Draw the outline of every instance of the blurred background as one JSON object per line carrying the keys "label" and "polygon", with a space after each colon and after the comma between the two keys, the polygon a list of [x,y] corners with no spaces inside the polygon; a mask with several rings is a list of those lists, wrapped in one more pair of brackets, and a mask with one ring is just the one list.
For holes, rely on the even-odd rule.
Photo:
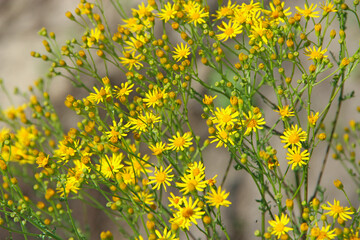
{"label": "blurred background", "polygon": [[[47,72],[49,65],[40,59],[36,59],[30,56],[31,51],[45,53],[42,43],[42,38],[36,33],[43,27],[47,28],[48,32],[52,31],[56,33],[57,40],[60,45],[69,39],[75,37],[79,38],[82,34],[76,24],[65,17],[66,10],[73,12],[79,2],[72,0],[64,0],[60,1],[52,0],[0,0],[0,77],[11,94],[15,86],[24,91],[38,78],[44,76]],[[228,231],[232,239],[254,239],[253,233],[259,227],[260,215],[257,204],[254,200],[260,198],[256,191],[251,179],[242,171],[237,172],[232,168],[228,177],[225,187],[230,193],[231,208],[221,209],[225,215],[225,220]],[[76,116],[64,106],[64,99],[70,93],[75,95],[76,91],[68,80],[60,78],[55,78],[49,91],[51,97],[66,128],[76,127]],[[326,194],[330,202],[339,191],[332,185],[335,179],[342,179],[350,198],[356,200],[357,196],[356,189],[352,182],[344,179],[345,174],[339,162],[330,158],[322,182],[327,190]],[[338,127],[339,132],[348,123],[350,119],[359,120],[359,114],[355,114],[356,108],[360,103],[359,71],[358,70],[348,82],[345,93],[355,90],[355,97],[345,102]],[[228,159],[228,154],[220,149],[215,149],[213,145],[205,153],[206,176],[210,177],[215,174],[219,175],[218,179],[222,179]],[[89,228],[94,239],[98,239],[101,231],[111,229],[111,223],[107,222],[106,217],[91,209],[85,216],[79,216]],[[310,174],[317,175],[323,159],[324,151],[320,149],[313,155]],[[201,110],[198,106],[194,106],[193,117],[199,119],[199,126],[204,127],[200,131],[206,138],[207,130],[204,122],[200,118]],[[358,48],[360,36],[358,31],[348,31],[349,38],[354,40],[348,42],[351,48]],[[325,99],[321,96],[329,90],[325,87],[319,89],[317,94],[318,98],[312,101],[317,102],[319,108],[314,110],[321,111]],[[116,26],[122,23],[121,19],[114,15],[109,17],[108,21]],[[9,102],[4,96],[0,94],[0,103],[2,108],[9,106]],[[124,1],[124,4],[131,4],[123,8],[135,7],[142,1]],[[23,103],[21,98],[17,98],[13,103],[18,104]],[[298,5],[303,6],[299,1],[295,1]],[[280,163],[286,159],[279,158]],[[208,76],[205,71],[202,76]],[[84,214],[80,210],[79,214]],[[0,229],[0,233],[5,230]]]}

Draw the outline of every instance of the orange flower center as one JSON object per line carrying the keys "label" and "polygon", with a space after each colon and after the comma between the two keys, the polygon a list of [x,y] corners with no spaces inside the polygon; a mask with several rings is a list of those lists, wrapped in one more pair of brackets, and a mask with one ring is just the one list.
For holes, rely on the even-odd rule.
{"label": "orange flower center", "polygon": [[302,158],[303,157],[299,154],[294,154],[293,157],[293,161],[297,163],[301,162]]}
{"label": "orange flower center", "polygon": [[190,218],[194,213],[193,209],[191,208],[185,208],[182,212],[182,216],[185,218]]}
{"label": "orange flower center", "polygon": [[288,139],[288,142],[292,144],[295,144],[299,142],[300,140],[300,138],[298,134],[296,133],[294,133],[290,135]]}
{"label": "orange flower center", "polygon": [[156,181],[159,183],[161,183],[165,182],[167,176],[166,173],[162,172],[159,172],[156,176]]}
{"label": "orange flower center", "polygon": [[230,36],[234,33],[234,29],[233,28],[229,28],[227,29],[226,29],[224,33],[226,34],[224,35]]}
{"label": "orange flower center", "polygon": [[185,139],[183,137],[179,137],[175,139],[173,143],[176,147],[180,147],[185,145]]}
{"label": "orange flower center", "polygon": [[257,121],[254,119],[250,119],[252,120],[249,120],[247,124],[247,128],[255,128],[257,125]]}

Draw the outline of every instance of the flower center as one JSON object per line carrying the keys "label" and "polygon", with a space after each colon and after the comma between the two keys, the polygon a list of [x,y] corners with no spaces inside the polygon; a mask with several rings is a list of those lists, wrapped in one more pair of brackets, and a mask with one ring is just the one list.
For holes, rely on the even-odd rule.
{"label": "flower center", "polygon": [[274,230],[279,233],[283,232],[284,228],[284,224],[280,222],[274,227]]}
{"label": "flower center", "polygon": [[247,128],[255,128],[257,125],[257,123],[255,119],[251,119],[251,121],[250,119],[247,125]]}
{"label": "flower center", "polygon": [[224,33],[226,34],[224,35],[230,36],[234,33],[234,29],[233,28],[229,28],[227,29],[226,29]]}
{"label": "flower center", "polygon": [[187,186],[187,187],[190,192],[195,190],[196,187],[198,183],[195,179],[188,181]]}
{"label": "flower center", "polygon": [[302,158],[303,157],[299,154],[294,154],[293,157],[293,161],[297,163],[301,162]]}
{"label": "flower center", "polygon": [[336,213],[342,213],[343,212],[343,208],[344,207],[340,206],[333,205],[332,207],[332,211]]}
{"label": "flower center", "polygon": [[226,123],[230,121],[231,121],[232,117],[229,115],[225,115],[222,117],[222,121]]}
{"label": "flower center", "polygon": [[179,137],[175,139],[173,143],[176,147],[180,147],[185,145],[185,139],[181,137]]}
{"label": "flower center", "polygon": [[288,139],[289,143],[294,144],[298,143],[300,140],[300,138],[298,134],[297,133],[293,133],[295,134],[290,135]]}
{"label": "flower center", "polygon": [[182,213],[182,216],[185,218],[190,218],[194,213],[193,209],[191,208],[185,208]]}
{"label": "flower center", "polygon": [[160,183],[161,183],[165,182],[166,178],[166,173],[162,172],[159,172],[156,176],[156,181]]}

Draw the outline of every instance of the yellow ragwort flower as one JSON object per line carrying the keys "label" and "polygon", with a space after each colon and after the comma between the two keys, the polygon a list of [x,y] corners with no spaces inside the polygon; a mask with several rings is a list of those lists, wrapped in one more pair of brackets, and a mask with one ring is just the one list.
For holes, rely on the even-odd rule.
{"label": "yellow ragwort flower", "polygon": [[219,208],[221,206],[230,207],[228,206],[232,203],[229,201],[225,199],[229,196],[229,192],[227,193],[224,191],[226,190],[222,191],[221,186],[219,186],[217,190],[217,191],[213,188],[211,188],[211,193],[209,193],[204,197],[208,200],[205,202],[209,203],[210,206],[214,206],[217,208]]}
{"label": "yellow ragwort flower", "polygon": [[177,45],[174,49],[173,53],[174,53],[173,57],[177,62],[183,59],[187,59],[189,54],[190,54],[190,49],[188,45],[186,44],[184,45],[181,41],[180,46],[178,43]]}
{"label": "yellow ragwort flower", "polygon": [[324,213],[327,215],[332,216],[335,220],[335,218],[339,218],[345,221],[350,220],[351,218],[351,216],[349,216],[355,212],[351,211],[351,208],[347,207],[340,206],[340,201],[334,199],[334,204],[332,204],[329,202],[327,202],[329,206],[322,206],[322,208],[329,211],[330,212]]}
{"label": "yellow ragwort flower", "polygon": [[152,189],[156,189],[159,190],[161,186],[161,184],[164,188],[164,189],[166,193],[166,185],[169,186],[172,184],[170,183],[173,179],[174,175],[172,174],[171,173],[173,169],[172,170],[171,165],[169,165],[164,171],[163,166],[162,167],[161,165],[159,170],[156,166],[154,172],[154,176],[150,176],[148,184],[151,184],[156,183],[153,187]]}
{"label": "yellow ragwort flower", "polygon": [[308,150],[305,149],[302,153],[301,151],[301,147],[296,146],[292,148],[288,148],[288,151],[286,159],[290,160],[289,161],[288,164],[292,164],[292,169],[293,171],[296,166],[302,167],[300,166],[305,165],[308,163],[305,161],[309,161],[309,154]]}
{"label": "yellow ragwort flower", "polygon": [[191,137],[191,133],[189,132],[183,133],[182,137],[178,131],[171,139],[169,139],[168,149],[170,150],[174,150],[179,151],[179,150],[183,151],[183,150],[191,145],[192,145],[191,139],[192,141],[193,137]]}
{"label": "yellow ragwort flower", "polygon": [[230,20],[228,24],[222,21],[222,25],[217,27],[223,33],[216,35],[218,39],[219,40],[223,41],[223,42],[228,40],[230,38],[235,38],[238,34],[242,33],[242,26],[240,23]]}
{"label": "yellow ragwort flower", "polygon": [[272,230],[271,234],[277,236],[278,240],[281,236],[281,235],[285,234],[289,231],[293,230],[293,228],[287,227],[286,226],[289,222],[290,220],[287,215],[286,215],[282,213],[280,219],[276,214],[275,216],[275,220],[269,220],[269,224],[271,225],[272,229]]}
{"label": "yellow ragwort flower", "polygon": [[318,16],[319,12],[317,11],[313,11],[316,9],[317,5],[313,6],[315,5],[312,3],[309,8],[307,4],[304,5],[304,9],[302,9],[297,6],[295,7],[301,15],[308,19],[309,18],[316,18],[320,16]]}
{"label": "yellow ragwort flower", "polygon": [[286,144],[285,145],[284,148],[286,148],[291,145],[291,147],[294,147],[296,144],[296,146],[301,147],[301,142],[306,140],[307,137],[307,133],[300,128],[299,129],[297,124],[294,126],[293,124],[290,129],[286,129],[283,136],[280,136],[281,140],[282,138],[281,142]]}

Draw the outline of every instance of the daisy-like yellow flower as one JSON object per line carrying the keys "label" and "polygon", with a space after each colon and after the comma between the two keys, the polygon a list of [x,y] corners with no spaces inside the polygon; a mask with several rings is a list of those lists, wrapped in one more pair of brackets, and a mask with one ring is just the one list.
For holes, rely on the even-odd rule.
{"label": "daisy-like yellow flower", "polygon": [[130,84],[127,82],[123,83],[121,83],[121,89],[119,86],[115,86],[115,90],[114,91],[116,95],[117,98],[120,98],[124,96],[128,96],[133,90],[132,89],[134,85],[135,84]]}
{"label": "daisy-like yellow flower", "polygon": [[163,153],[166,149],[166,144],[162,142],[158,142],[154,145],[150,145],[149,148],[153,153],[153,155],[157,156],[162,154],[162,151]]}
{"label": "daisy-like yellow flower", "polygon": [[138,192],[132,192],[134,201],[144,203],[142,204],[151,205],[154,203],[155,198],[153,193],[149,192],[148,188],[147,190],[142,191]]}
{"label": "daisy-like yellow flower", "polygon": [[119,57],[120,61],[121,64],[126,67],[130,70],[134,67],[137,68],[139,68],[143,66],[143,65],[140,61],[142,57],[142,55],[140,54],[136,56],[135,57],[135,52],[130,53],[128,52],[123,52],[124,56],[125,57]]}
{"label": "daisy-like yellow flower", "polygon": [[110,126],[110,131],[106,131],[105,133],[110,141],[113,143],[115,143],[120,139],[121,139],[126,136],[127,136],[126,129],[128,128],[122,124],[123,118],[122,120],[121,118],[119,123],[116,123],[116,121],[113,121],[113,126]]}
{"label": "daisy-like yellow flower", "polygon": [[224,18],[230,18],[233,14],[234,16],[234,12],[238,7],[239,9],[239,5],[237,5],[237,3],[232,4],[231,1],[232,0],[229,0],[226,6],[221,6],[217,11],[216,9],[216,14],[211,15],[217,18],[213,21],[218,20]]}
{"label": "daisy-like yellow flower", "polygon": [[207,105],[211,105],[213,102],[213,101],[217,96],[216,94],[213,98],[212,96],[204,95],[204,97],[202,101],[203,101],[203,103]]}
{"label": "daisy-like yellow flower", "polygon": [[179,45],[178,43],[176,48],[175,46],[173,53],[174,53],[173,57],[177,62],[184,58],[185,59],[187,59],[189,54],[190,54],[190,49],[188,45],[186,43],[185,45],[181,42],[179,47]]}
{"label": "daisy-like yellow flower", "polygon": [[103,87],[99,90],[94,86],[93,88],[95,92],[96,93],[90,93],[88,97],[86,97],[86,99],[93,103],[97,102],[95,103],[99,104],[100,102],[104,102],[108,97],[111,97],[110,90],[110,86]]}
{"label": "daisy-like yellow flower", "polygon": [[309,117],[308,115],[308,119],[310,126],[313,126],[311,127],[315,126],[316,123],[319,117],[319,112],[316,112],[314,116],[314,114],[313,111]]}
{"label": "daisy-like yellow flower", "polygon": [[160,166],[160,169],[156,168],[158,167],[155,167],[154,176],[150,176],[149,179],[152,180],[147,183],[150,184],[156,183],[153,187],[152,189],[160,190],[161,184],[164,188],[164,189],[166,193],[166,185],[168,186],[172,185],[170,183],[173,179],[174,175],[172,174],[171,173],[173,169],[172,170],[171,165],[169,165],[164,171],[163,166]]}
{"label": "daisy-like yellow flower", "polygon": [[265,27],[262,21],[255,21],[251,26],[251,34],[249,35],[250,39],[257,43],[260,47],[261,47],[263,43],[267,44],[268,42],[267,35],[270,30]]}
{"label": "daisy-like yellow flower", "polygon": [[290,160],[289,161],[288,164],[292,164],[292,169],[293,171],[295,167],[298,166],[306,165],[309,160],[309,154],[308,150],[305,149],[302,153],[301,151],[301,147],[298,147],[296,146],[291,149],[292,148],[288,148],[288,151],[286,159]]}
{"label": "daisy-like yellow flower", "polygon": [[278,112],[282,119],[283,121],[286,118],[294,116],[294,111],[292,111],[292,108],[289,108],[289,105],[286,105],[283,107],[278,106],[278,109],[280,110],[275,110],[273,111]]}
{"label": "daisy-like yellow flower", "polygon": [[321,230],[316,224],[316,226],[312,228],[310,232],[310,236],[317,240],[326,240],[335,239],[336,235],[335,233],[335,229],[331,230],[330,229],[331,225],[323,226],[322,226]]}
{"label": "daisy-like yellow flower", "polygon": [[177,182],[176,185],[178,187],[183,188],[179,191],[181,192],[185,195],[188,193],[196,190],[197,191],[202,192],[206,186],[207,186],[206,181],[203,180],[205,176],[203,175],[199,175],[195,176],[192,174],[187,174],[180,178],[182,182]]}
{"label": "daisy-like yellow flower", "polygon": [[190,132],[183,133],[182,137],[178,131],[171,139],[169,139],[168,149],[170,150],[174,150],[179,151],[179,150],[183,151],[183,150],[191,145],[192,145],[192,141],[193,137],[192,137]]}
{"label": "daisy-like yellow flower", "polygon": [[283,147],[286,148],[291,145],[291,147],[294,147],[295,145],[299,147],[302,147],[301,142],[306,140],[307,136],[307,133],[300,128],[299,129],[297,124],[294,126],[293,124],[290,129],[286,129],[283,136],[280,136],[281,140],[282,138],[281,142],[287,144]]}
{"label": "daisy-like yellow flower", "polygon": [[70,192],[77,194],[80,187],[81,182],[79,182],[79,180],[74,177],[68,177],[63,185],[59,184],[62,186],[56,188],[58,193],[59,193],[61,197],[68,196]]}
{"label": "daisy-like yellow flower", "polygon": [[333,3],[331,2],[327,2],[329,3],[324,4],[326,3],[322,3],[322,6],[320,7],[323,11],[323,15],[325,15],[325,17],[328,13],[333,12],[337,12],[337,11]]}
{"label": "daisy-like yellow flower", "polygon": [[101,31],[97,28],[93,29],[91,29],[90,33],[90,37],[87,38],[87,46],[90,47],[95,43],[97,43],[99,40],[101,35]]}
{"label": "daisy-like yellow flower", "polygon": [[340,201],[334,199],[334,204],[332,204],[329,202],[327,202],[329,206],[322,206],[322,208],[329,211],[330,212],[324,213],[327,215],[332,216],[335,220],[335,218],[339,218],[345,221],[350,220],[351,218],[351,216],[349,216],[355,212],[351,211],[351,208],[347,207],[340,206]]}
{"label": "daisy-like yellow flower", "polygon": [[293,228],[287,227],[286,226],[289,222],[290,220],[287,215],[286,215],[282,213],[280,219],[276,214],[275,216],[275,220],[269,220],[269,224],[271,225],[272,229],[272,230],[271,234],[277,236],[278,240],[281,236],[281,235],[285,234],[289,231],[293,230]]}
{"label": "daisy-like yellow flower", "polygon": [[163,232],[163,234],[162,234],[157,230],[155,230],[155,233],[159,240],[179,240],[179,238],[176,238],[176,234],[171,231],[168,231],[166,227],[165,228]]}
{"label": "daisy-like yellow flower", "polygon": [[151,112],[146,110],[145,115],[138,115],[137,117],[133,118],[134,117],[129,117],[129,120],[126,126],[127,127],[131,127],[129,128],[138,132],[138,133],[147,132],[153,128],[154,127],[154,123],[160,122],[161,118],[160,117],[155,115]]}
{"label": "daisy-like yellow flower", "polygon": [[219,186],[217,190],[217,191],[213,188],[211,188],[211,193],[209,193],[204,197],[208,200],[205,202],[209,203],[210,206],[214,206],[217,208],[219,208],[221,206],[230,207],[228,206],[232,203],[229,201],[225,199],[229,196],[229,191],[227,194],[225,191],[221,191],[221,186]]}
{"label": "daisy-like yellow flower", "polygon": [[200,176],[205,174],[205,167],[202,162],[195,162],[193,163],[192,163],[188,165],[188,169],[185,171],[189,174],[191,174],[196,177],[196,176]]}
{"label": "daisy-like yellow flower", "polygon": [[233,108],[233,107],[229,105],[225,109],[223,108],[216,108],[215,112],[213,114],[216,116],[209,118],[214,122],[212,123],[217,124],[218,127],[222,127],[233,126],[240,121],[236,118],[238,117],[240,113]]}
{"label": "daisy-like yellow flower", "polygon": [[145,36],[143,35],[136,35],[136,37],[130,37],[130,41],[126,41],[124,42],[128,45],[123,48],[127,51],[126,52],[132,53],[138,51],[138,49],[142,47],[146,42],[145,40]]}
{"label": "daisy-like yellow flower", "polygon": [[242,25],[239,23],[235,21],[230,20],[228,24],[223,21],[222,22],[222,26],[218,26],[218,29],[223,33],[216,35],[218,39],[219,40],[223,41],[223,42],[228,40],[230,38],[235,38],[238,34],[242,33]]}
{"label": "daisy-like yellow flower", "polygon": [[259,112],[256,114],[255,114],[251,111],[249,111],[247,116],[244,112],[243,114],[245,118],[245,120],[242,120],[242,126],[247,128],[245,132],[245,136],[246,135],[250,134],[251,131],[256,132],[258,128],[259,129],[263,129],[264,128],[260,125],[264,125],[266,123],[264,119],[262,116],[261,112]]}
{"label": "daisy-like yellow flower", "polygon": [[191,196],[188,200],[186,197],[183,197],[183,206],[178,209],[174,214],[172,219],[170,219],[170,222],[173,222],[179,225],[181,228],[189,230],[189,227],[193,224],[191,223],[197,224],[197,219],[201,219],[202,215],[206,214],[205,213],[204,211],[201,211],[201,208],[196,206],[198,205],[199,199],[196,199],[194,202]]}
{"label": "daisy-like yellow flower", "polygon": [[195,6],[189,11],[187,15],[189,24],[190,23],[193,23],[196,28],[197,23],[198,24],[202,24],[205,23],[204,17],[205,18],[209,17],[209,12],[205,12],[204,13],[205,9],[201,7],[198,3],[195,3]]}
{"label": "daisy-like yellow flower", "polygon": [[137,155],[129,154],[128,155],[129,160],[128,160],[123,163],[127,164],[128,167],[132,168],[132,171],[136,174],[134,175],[140,177],[141,173],[147,174],[148,173],[152,171],[149,169],[151,166],[148,162],[148,160],[151,158],[146,154],[141,157],[141,155],[139,152]]}
{"label": "daisy-like yellow flower", "polygon": [[152,6],[148,5],[146,7],[143,1],[141,4],[142,5],[138,5],[138,9],[132,9],[132,12],[137,14],[140,19],[144,18],[145,17],[154,10]]}
{"label": "daisy-like yellow flower", "polygon": [[135,173],[132,166],[127,166],[129,167],[124,167],[121,172],[117,174],[117,178],[121,178],[126,185],[134,185],[135,183]]}
{"label": "daisy-like yellow flower", "polygon": [[105,155],[105,157],[101,158],[99,164],[96,165],[96,170],[101,173],[101,175],[108,179],[110,178],[114,178],[115,174],[122,168],[125,166],[120,162],[123,160],[124,156],[121,152],[120,154],[113,154],[111,158],[110,159],[108,155]]}
{"label": "daisy-like yellow flower", "polygon": [[168,206],[170,207],[181,208],[182,202],[183,202],[183,198],[178,196],[175,196],[171,191],[170,193],[170,197],[168,197],[168,199],[170,202],[170,204]]}
{"label": "daisy-like yellow flower", "polygon": [[143,102],[145,102],[148,107],[162,106],[163,102],[162,100],[167,98],[168,96],[169,95],[165,92],[165,88],[164,91],[157,87],[156,87],[151,91],[150,89],[149,92],[145,94],[145,99],[144,97]]}
{"label": "daisy-like yellow flower", "polygon": [[235,131],[231,131],[225,130],[227,129],[223,127],[219,127],[217,124],[215,135],[213,135],[209,137],[210,139],[215,138],[210,143],[218,142],[216,146],[216,148],[222,147],[224,144],[224,147],[227,147],[229,143],[234,146],[234,142],[231,136],[235,134]]}
{"label": "daisy-like yellow flower", "polygon": [[273,6],[275,5],[271,2],[270,3],[270,9],[272,10],[264,10],[264,13],[271,17],[270,18],[272,23],[279,24],[279,22],[284,22],[284,18],[292,14],[290,11],[290,7],[289,7],[286,9],[284,9],[285,2],[280,2],[282,3],[278,6],[281,6],[280,8],[277,6]]}
{"label": "daisy-like yellow flower", "polygon": [[309,46],[309,48],[305,48],[305,55],[309,57],[309,61],[310,59],[314,61],[314,62],[317,61],[322,60],[324,58],[328,58],[326,57],[328,56],[324,55],[327,51],[327,49],[322,50],[320,46],[317,50],[315,46],[314,45],[312,50]]}
{"label": "daisy-like yellow flower", "polygon": [[170,2],[166,2],[168,3],[163,7],[165,8],[160,10],[162,11],[159,13],[158,14],[159,18],[165,22],[165,23],[176,16],[177,10],[175,10],[175,2],[172,6]]}
{"label": "daisy-like yellow flower", "polygon": [[310,6],[309,8],[306,3],[304,6],[304,9],[302,9],[297,6],[295,7],[301,15],[308,19],[309,18],[316,18],[320,16],[318,16],[319,12],[317,11],[313,11],[316,9],[317,5],[314,6],[313,2]]}

